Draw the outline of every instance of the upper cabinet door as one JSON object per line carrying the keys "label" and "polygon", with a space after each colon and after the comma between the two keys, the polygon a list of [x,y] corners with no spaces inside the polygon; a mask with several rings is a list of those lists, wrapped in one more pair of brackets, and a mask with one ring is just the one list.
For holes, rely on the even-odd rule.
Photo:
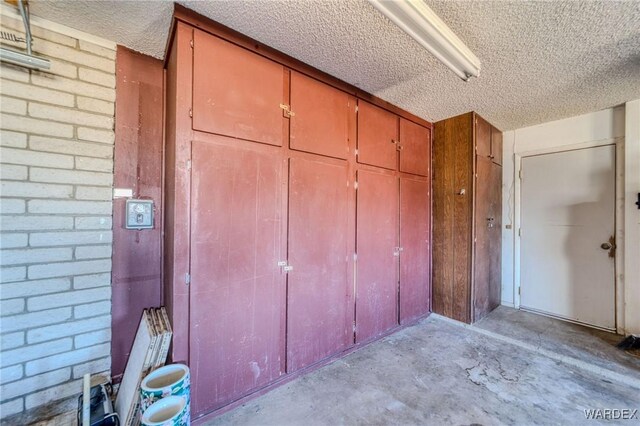
{"label": "upper cabinet door", "polygon": [[193,101],[193,129],[272,145],[281,146],[286,135],[287,121],[280,106],[284,102],[285,82],[283,66],[202,31],[194,30]]}
{"label": "upper cabinet door", "polygon": [[346,93],[292,70],[291,75],[291,89],[290,148],[297,150],[343,159],[347,159],[349,138],[350,120],[355,119],[355,99]]}
{"label": "upper cabinet door", "polygon": [[476,154],[479,156],[489,158],[491,157],[491,125],[479,115],[475,114],[475,130]]}
{"label": "upper cabinet door", "polygon": [[380,167],[395,170],[397,166],[397,148],[396,144],[398,139],[398,117],[394,114],[364,101],[358,100],[358,135],[357,140],[358,149],[357,162]]}
{"label": "upper cabinet door", "polygon": [[491,131],[491,157],[492,161],[498,165],[502,166],[503,146],[503,135],[501,131],[492,126]]}
{"label": "upper cabinet door", "polygon": [[400,171],[413,174],[425,176],[429,176],[430,166],[431,130],[400,117],[400,136],[398,146],[400,153],[400,160],[399,164]]}

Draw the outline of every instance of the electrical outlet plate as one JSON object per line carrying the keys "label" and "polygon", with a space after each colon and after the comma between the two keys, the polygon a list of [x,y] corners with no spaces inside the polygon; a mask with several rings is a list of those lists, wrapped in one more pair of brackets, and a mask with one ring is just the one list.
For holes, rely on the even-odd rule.
{"label": "electrical outlet plate", "polygon": [[135,229],[139,230],[144,229],[153,229],[154,225],[154,214],[153,212],[154,208],[152,200],[130,199],[126,201],[126,223],[125,225],[126,229]]}

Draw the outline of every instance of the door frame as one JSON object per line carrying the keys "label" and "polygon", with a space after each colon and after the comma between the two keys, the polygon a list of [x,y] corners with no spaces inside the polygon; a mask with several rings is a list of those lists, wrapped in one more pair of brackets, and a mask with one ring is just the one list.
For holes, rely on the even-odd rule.
{"label": "door frame", "polygon": [[615,329],[618,334],[623,334],[625,329],[624,312],[624,285],[623,281],[624,261],[624,170],[624,137],[617,137],[557,147],[551,147],[514,153],[514,199],[515,203],[514,214],[514,260],[513,281],[514,309],[520,309],[521,301],[520,295],[521,279],[520,271],[521,259],[521,240],[520,236],[521,222],[521,184],[522,159],[527,157],[607,146],[615,146],[614,180],[615,184],[615,210],[614,219],[616,246],[616,256],[614,264],[615,276],[614,282],[615,290]]}

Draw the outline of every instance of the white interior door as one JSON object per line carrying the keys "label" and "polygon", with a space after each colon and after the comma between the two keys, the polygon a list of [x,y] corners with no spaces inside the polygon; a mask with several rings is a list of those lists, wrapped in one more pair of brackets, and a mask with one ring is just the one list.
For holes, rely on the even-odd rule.
{"label": "white interior door", "polygon": [[606,246],[610,238],[615,235],[615,147],[611,145],[522,158],[521,210],[521,307],[590,325],[615,330],[615,262]]}

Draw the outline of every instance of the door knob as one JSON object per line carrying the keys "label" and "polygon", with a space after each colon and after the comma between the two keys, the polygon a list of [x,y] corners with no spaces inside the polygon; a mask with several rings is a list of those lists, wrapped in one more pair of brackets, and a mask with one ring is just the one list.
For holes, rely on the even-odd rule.
{"label": "door knob", "polygon": [[602,243],[600,247],[604,250],[608,250],[609,254],[608,252],[610,258],[614,258],[615,257],[616,247],[615,240],[615,236],[612,235],[609,240],[608,242]]}

